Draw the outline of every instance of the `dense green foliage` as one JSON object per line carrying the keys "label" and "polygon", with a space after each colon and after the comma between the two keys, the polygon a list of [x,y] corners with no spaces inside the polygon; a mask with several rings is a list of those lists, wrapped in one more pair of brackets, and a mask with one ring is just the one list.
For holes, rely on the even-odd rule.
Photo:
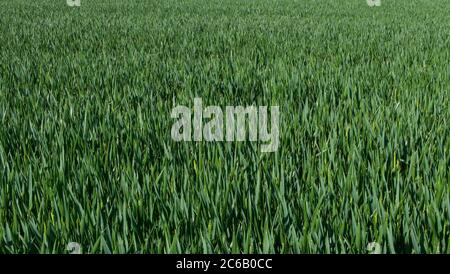
{"label": "dense green foliage", "polygon": [[[69,8],[64,0],[16,1],[0,0],[0,253],[64,253],[68,241],[80,242],[85,253],[210,253],[214,252],[239,253],[365,253],[368,242],[378,242],[386,253],[450,253],[450,3],[446,0],[382,0],[382,7],[369,8],[364,0],[335,1],[287,0],[88,1],[82,0],[79,8]],[[175,143],[170,137],[172,108],[180,103],[191,107],[195,96],[201,97],[206,105],[279,105],[282,117],[279,150],[274,153],[261,153],[257,142]]]}

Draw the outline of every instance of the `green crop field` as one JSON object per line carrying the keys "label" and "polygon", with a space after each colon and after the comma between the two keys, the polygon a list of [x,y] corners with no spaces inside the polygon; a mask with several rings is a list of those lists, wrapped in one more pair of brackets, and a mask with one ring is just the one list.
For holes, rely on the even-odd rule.
{"label": "green crop field", "polygon": [[[332,1],[320,0],[185,0],[99,1],[81,0],[81,7],[69,7],[64,0],[0,0],[0,253],[68,253],[66,248],[69,242],[80,243],[83,253],[369,253],[368,245],[379,245],[382,253],[450,253],[450,2],[446,0],[381,0],[380,7],[369,7],[365,0]],[[279,147],[275,152],[262,153],[259,142],[176,142],[171,137],[171,110],[178,105],[192,107],[195,97],[202,98],[204,105],[231,106],[280,106]]]}

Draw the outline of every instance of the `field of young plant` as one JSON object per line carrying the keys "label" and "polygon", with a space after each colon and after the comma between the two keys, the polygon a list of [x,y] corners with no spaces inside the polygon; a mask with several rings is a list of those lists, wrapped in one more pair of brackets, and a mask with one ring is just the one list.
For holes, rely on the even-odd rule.
{"label": "field of young plant", "polygon": [[[383,253],[450,253],[450,2],[446,0],[382,0],[381,7],[369,7],[365,0],[332,1],[320,0],[189,0],[97,1],[81,0],[81,7],[68,7],[65,0],[16,1],[0,0],[0,253],[65,253],[68,242],[78,242],[85,253],[367,253],[368,243],[377,242]],[[258,142],[174,142],[171,137],[171,109],[177,105],[192,106],[195,97],[202,97],[204,105],[278,105],[280,109],[280,146],[275,153],[261,153]]]}

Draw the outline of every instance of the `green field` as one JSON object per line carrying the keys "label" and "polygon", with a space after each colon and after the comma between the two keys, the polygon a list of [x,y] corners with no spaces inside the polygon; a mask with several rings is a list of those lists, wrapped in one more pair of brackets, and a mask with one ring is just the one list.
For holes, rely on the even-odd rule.
{"label": "green field", "polygon": [[[369,242],[379,242],[383,253],[450,253],[450,2],[446,0],[382,0],[381,7],[369,7],[365,0],[332,1],[318,0],[271,0],[101,1],[81,0],[81,7],[68,7],[65,0],[17,1],[0,0],[0,253],[67,253],[68,242],[79,242],[85,253],[366,253]],[[201,97],[205,105],[279,105],[281,114],[279,150],[261,154],[259,142],[174,142],[171,137],[171,109],[177,105],[193,106],[194,97]]]}

